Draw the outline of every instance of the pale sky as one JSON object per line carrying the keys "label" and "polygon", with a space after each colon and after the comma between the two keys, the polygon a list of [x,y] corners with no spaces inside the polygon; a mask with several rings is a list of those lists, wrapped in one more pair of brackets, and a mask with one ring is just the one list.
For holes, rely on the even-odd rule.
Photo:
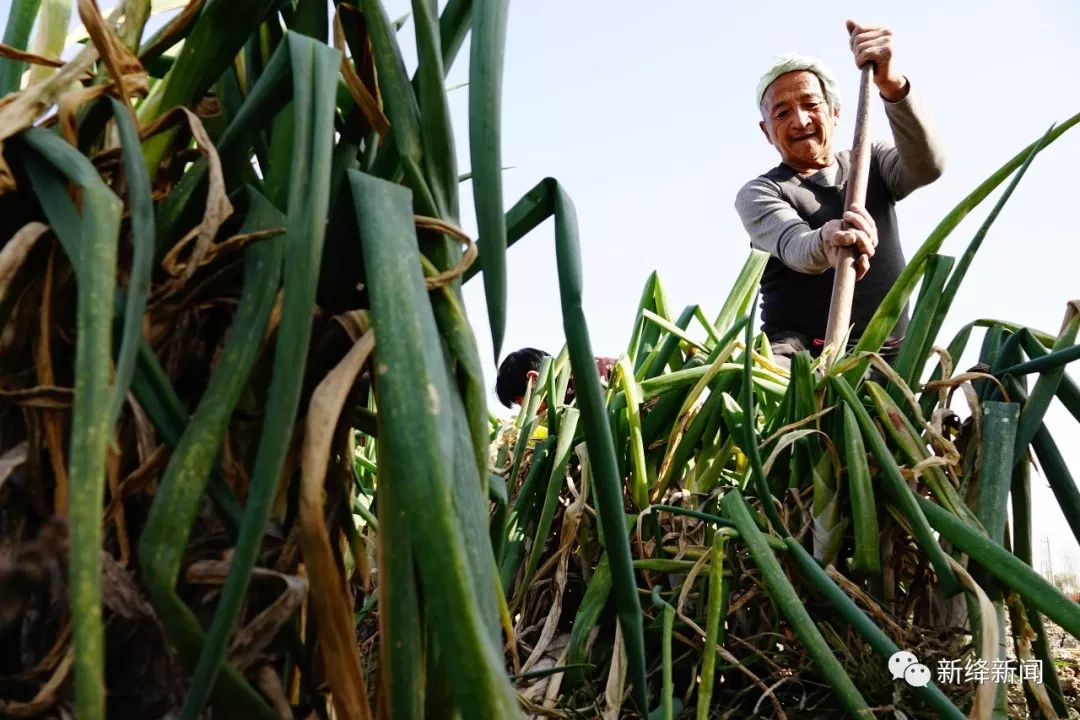
{"label": "pale sky", "polygon": [[[559,179],[576,204],[581,235],[587,312],[594,352],[614,356],[625,350],[641,288],[650,271],[658,270],[674,313],[694,302],[715,316],[750,248],[732,204],[736,191],[746,181],[777,164],[778,156],[760,133],[753,95],[757,80],[774,55],[791,51],[822,57],[837,73],[845,100],[837,149],[850,145],[857,73],[847,46],[845,18],[894,28],[898,65],[934,119],[948,156],[945,176],[897,206],[904,252],[910,258],[933,227],[960,199],[1050,125],[1080,111],[1075,72],[1080,65],[1080,5],[1070,0],[1041,1],[744,3],[673,0],[662,4],[633,0],[515,0],[510,3],[503,114],[504,185],[507,208],[546,175]],[[960,326],[978,317],[999,318],[1057,333],[1068,299],[1078,297],[1075,204],[1066,185],[1080,159],[1080,129],[1072,130],[1039,156],[988,236],[937,340],[945,346]],[[508,322],[503,353],[528,344],[556,352],[564,344],[550,220],[509,250]],[[1042,479],[1035,475],[1036,543],[1047,537],[1062,559],[1080,552]],[[466,287],[465,294],[490,389],[496,379],[480,277]],[[1056,405],[1050,412],[1051,429],[1076,473],[1080,476],[1080,426]],[[467,87],[451,91],[460,172],[468,171]],[[994,202],[992,197],[952,234],[942,251],[958,257]],[[461,226],[475,237],[471,182],[463,185]],[[873,138],[889,138],[884,112],[876,98],[871,129]],[[447,81],[451,86],[467,81],[468,42]],[[399,35],[410,68],[416,64],[410,22]],[[408,0],[386,2],[392,18],[409,13]],[[9,0],[0,0],[0,17],[6,21]]]}

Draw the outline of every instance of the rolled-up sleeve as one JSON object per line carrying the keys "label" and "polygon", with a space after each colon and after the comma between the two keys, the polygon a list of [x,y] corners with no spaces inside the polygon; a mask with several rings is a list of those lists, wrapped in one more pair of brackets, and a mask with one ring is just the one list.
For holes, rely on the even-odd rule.
{"label": "rolled-up sleeve", "polygon": [[766,179],[759,177],[743,186],[736,196],[735,207],[750,238],[752,247],[769,253],[793,270],[808,274],[820,274],[831,267],[823,249],[820,229],[811,229],[795,210],[782,196],[778,187]]}

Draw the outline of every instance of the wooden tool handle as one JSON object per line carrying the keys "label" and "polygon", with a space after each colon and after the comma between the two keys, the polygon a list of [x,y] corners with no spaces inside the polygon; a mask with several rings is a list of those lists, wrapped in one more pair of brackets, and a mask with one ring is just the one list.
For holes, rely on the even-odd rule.
{"label": "wooden tool handle", "polygon": [[[869,63],[862,67],[855,128],[855,136],[850,161],[850,168],[845,197],[845,211],[855,204],[865,206],[870,159],[869,125],[870,107],[870,97],[873,65]],[[856,274],[855,263],[858,256],[854,248],[844,248],[837,255],[831,302],[824,347],[834,347],[834,359],[843,353],[842,344],[851,322],[852,303]]]}

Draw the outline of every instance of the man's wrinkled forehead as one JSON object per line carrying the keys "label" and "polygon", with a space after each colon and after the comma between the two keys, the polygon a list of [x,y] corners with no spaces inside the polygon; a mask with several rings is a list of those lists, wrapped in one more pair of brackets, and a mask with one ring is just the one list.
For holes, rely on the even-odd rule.
{"label": "man's wrinkled forehead", "polygon": [[775,91],[777,86],[782,80],[796,76],[806,76],[813,79],[813,83],[808,81],[806,91],[798,96],[798,100],[801,101],[806,99],[815,98],[828,102],[828,98],[824,82],[819,75],[810,70],[794,70],[779,76],[767,87],[763,95],[760,109],[763,115],[768,114],[772,109]]}

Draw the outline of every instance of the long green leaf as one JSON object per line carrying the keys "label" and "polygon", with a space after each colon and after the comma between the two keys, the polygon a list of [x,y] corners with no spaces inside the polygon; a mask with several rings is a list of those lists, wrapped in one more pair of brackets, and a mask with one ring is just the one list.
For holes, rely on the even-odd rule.
{"label": "long green leaf", "polygon": [[[506,235],[506,244],[508,248],[527,234],[546,219],[552,215],[553,211],[552,199],[548,187],[554,180],[546,179],[539,183],[523,196],[515,204],[505,215]],[[481,272],[481,267],[477,264],[472,264],[463,275],[463,284]]]}
{"label": "long green leaf", "polygon": [[[663,720],[674,720],[674,692],[672,658],[672,637],[675,614],[675,608],[667,602],[663,600],[660,594],[660,585],[653,586],[652,598],[653,604],[660,609],[662,618],[661,647],[662,682],[661,699],[661,704],[659,716]],[[657,716],[655,712],[649,715],[651,719]]]}
{"label": "long green leaf", "polygon": [[[1043,371],[1036,381],[1021,413],[1016,435],[1016,442],[1014,462],[1019,462],[1026,448],[1040,428],[1046,411],[1057,392],[1065,373],[1064,365]],[[1052,351],[1061,351],[1074,345],[1080,328],[1080,301],[1073,300],[1068,304],[1061,331]]]}
{"label": "long green leaf", "polygon": [[[978,494],[975,506],[976,515],[992,541],[1000,545],[1004,545],[1008,510],[1007,503],[1013,476],[1013,446],[1015,441],[1020,408],[1017,403],[987,401],[982,404],[982,432],[981,463],[977,481]],[[993,582],[987,581],[981,573],[973,575],[978,583],[985,589],[992,600],[1000,600],[1000,591]]]}
{"label": "long green leaf", "polygon": [[[445,286],[438,289],[432,294],[432,305],[438,326],[452,358],[447,365],[452,368],[463,400],[467,427],[471,436],[474,463],[473,478],[482,491],[482,495],[486,495],[487,466],[488,458],[487,401],[479,355],[471,326],[466,316],[459,286],[456,282],[451,286]],[[424,258],[425,272],[434,273],[434,268]]]}
{"label": "long green leaf", "polygon": [[[448,664],[458,710],[467,718],[518,718],[517,701],[503,669],[501,648],[481,610],[495,600],[496,582],[479,582],[486,569],[471,566],[454,486],[470,487],[477,509],[482,501],[476,481],[455,481],[455,458],[463,441],[453,428],[458,414],[447,368],[439,353],[416,353],[416,347],[438,348],[441,344],[421,272],[412,217],[412,201],[407,190],[353,170],[349,172],[357,214],[363,236],[366,265],[383,269],[369,277],[376,342],[376,385],[381,409],[379,435],[385,449],[379,460],[386,484],[396,484],[401,491],[380,500],[392,504],[397,499],[409,505],[380,508],[381,513],[410,513],[413,547],[393,551],[415,553],[431,624],[437,629],[440,647],[453,648],[456,660]],[[386,669],[388,686],[411,681],[401,675],[415,672],[413,667],[396,666]],[[488,562],[492,564],[490,544],[485,543]],[[390,701],[401,695],[391,688]],[[427,392],[416,393],[418,382]],[[485,526],[479,539],[487,538]]]}
{"label": "long green leaf", "polygon": [[658,275],[654,270],[647,278],[636,313],[634,326],[627,352],[636,373],[640,372],[646,363],[659,348],[658,344],[662,329],[654,323],[647,322],[645,313],[649,312],[664,321],[669,321],[666,297]]}
{"label": "long green leaf", "polygon": [[[676,323],[657,314],[646,308],[642,313],[643,320],[658,327],[665,341],[672,337],[678,342],[683,342],[692,348],[704,352],[708,352],[710,348],[695,339],[685,331],[685,325],[681,327]],[[684,316],[689,310],[689,317],[693,317],[694,306],[690,306],[684,309]],[[661,346],[657,346],[654,351],[659,350]],[[646,357],[652,357],[652,352]]]}
{"label": "long green leaf", "polygon": [[[1080,423],[1080,386],[1067,373],[1062,376],[1058,389],[1057,396],[1065,409]],[[1023,343],[1025,352],[1032,358],[1032,362],[1046,356],[1050,352],[1046,349],[1046,345],[1051,345],[1055,342],[1055,338],[1049,338],[1045,344],[1031,331],[1026,328],[1023,332]],[[1019,374],[1016,367],[1009,369]]]}
{"label": "long green leaf", "polygon": [[509,510],[509,499],[506,480],[502,476],[491,473],[488,478],[488,498],[493,505],[489,530],[493,554],[497,561],[501,558],[506,538],[505,531]]}
{"label": "long green leaf", "polygon": [[999,371],[995,374],[1002,376],[1009,375],[1022,375],[1038,373],[1059,368],[1080,358],[1080,345],[1074,345],[1063,349],[1054,351],[1043,356],[1025,362],[1019,363]]}
{"label": "long green leaf", "polygon": [[631,477],[631,494],[638,508],[643,508],[649,503],[649,479],[645,459],[645,448],[642,436],[642,421],[640,409],[640,393],[629,359],[624,356],[617,362],[612,380],[622,388],[626,398],[626,415],[629,431],[629,449],[633,471]]}
{"label": "long green leaf", "polygon": [[[642,400],[646,401],[656,396],[700,381],[703,376],[715,372],[717,377],[724,375],[741,375],[744,371],[744,365],[741,361],[722,364],[718,370],[708,365],[688,368],[655,377],[641,382]],[[786,379],[773,373],[765,368],[755,365],[751,369],[754,387],[779,400],[787,390]]]}
{"label": "long green leaf", "polygon": [[545,181],[548,192],[552,193],[555,221],[556,251],[563,321],[575,384],[577,404],[580,410],[593,473],[596,504],[602,527],[604,543],[611,566],[618,615],[624,639],[634,702],[643,714],[649,707],[641,610],[624,520],[621,482],[616,454],[582,305],[582,272],[576,215],[571,200],[556,182],[550,179]]}
{"label": "long green leaf", "polygon": [[[441,60],[444,73],[448,75],[457,57],[471,26],[473,0],[448,0],[439,19],[438,28],[441,47]],[[369,146],[370,160],[363,166],[378,177],[396,177],[400,173],[399,162],[396,147],[392,144],[381,147],[382,155],[376,158],[375,151],[380,148],[373,141]],[[419,96],[420,89],[418,73],[413,75],[412,84],[414,92]],[[472,178],[472,172],[459,174],[458,180],[462,182]],[[470,267],[475,272],[479,272],[479,266],[475,265]],[[375,168],[387,171],[382,173],[375,172]],[[346,26],[347,38],[350,31]]]}
{"label": "long green leaf", "polygon": [[1044,423],[1033,438],[1032,445],[1042,469],[1044,475],[1058,503],[1060,509],[1076,539],[1080,544],[1080,492],[1068,466]]}
{"label": "long green leaf", "polygon": [[[943,292],[939,286],[935,264],[928,264],[926,282],[929,293],[917,303],[904,345],[897,360],[897,369],[910,386],[914,384],[921,366],[931,351],[932,346],[968,270],[986,235],[1038,153],[1045,147],[1054,129],[1052,125],[1045,135],[1031,146],[1018,170],[970,242]],[[924,319],[927,315],[931,318],[928,325],[924,326]],[[924,312],[921,305],[925,302],[928,309]],[[932,254],[928,259],[928,263],[934,258]],[[911,356],[904,356],[909,350]]]}
{"label": "long green leaf", "polygon": [[[465,391],[461,389],[459,382],[458,392],[451,392],[452,423],[456,433],[454,482],[451,497],[456,518],[460,527],[473,584],[477,589],[473,601],[485,625],[489,640],[496,647],[501,647],[503,623],[510,623],[510,615],[499,579],[498,568],[490,541],[489,526],[490,516],[486,473],[481,483],[477,477],[478,469],[467,416]],[[439,646],[454,647],[451,639],[442,638]],[[454,380],[454,373],[448,368],[447,378]],[[433,302],[437,322],[438,318],[437,302]],[[500,666],[497,671],[504,673],[505,667]],[[494,682],[498,684],[501,680],[497,678]],[[440,327],[440,332],[447,332]]]}
{"label": "long green leaf", "polygon": [[[430,216],[439,216],[437,203],[423,171],[423,142],[418,103],[406,71],[393,26],[380,0],[359,0],[366,21],[385,112],[390,123],[394,145],[413,195],[416,212]],[[438,266],[445,266],[445,258],[434,259]]]}
{"label": "long green leaf", "polygon": [[[457,177],[452,134],[443,83],[444,71],[440,49],[440,29],[435,20],[435,1],[416,0],[418,50],[421,62],[417,80],[421,100],[420,104],[407,77],[394,31],[379,0],[362,0],[376,67],[396,150],[413,193],[416,212],[457,223]],[[471,328],[465,316],[459,283],[440,289],[434,297],[433,306],[439,327],[449,347],[462,389],[473,445],[477,480],[483,488],[487,478],[486,400],[479,357]],[[441,236],[438,242],[425,244],[425,259],[436,270],[445,270],[455,263],[461,254],[456,244]]]}
{"label": "long green leaf", "polygon": [[[424,690],[427,679],[423,671],[427,666],[422,628],[424,624],[420,598],[421,592],[416,558],[413,549],[417,543],[412,516],[399,509],[412,502],[407,484],[395,481],[394,447],[387,440],[387,433],[380,431],[377,441],[381,472],[380,479],[390,482],[380,483],[378,508],[380,523],[378,541],[378,566],[381,577],[377,594],[380,604],[379,626],[382,637],[394,638],[393,642],[382,644],[380,648],[382,686],[386,694],[386,716],[406,720],[422,720],[424,716]],[[376,351],[381,354],[383,346],[379,344]]]}
{"label": "long green leaf", "polygon": [[506,221],[503,208],[501,130],[502,75],[507,23],[508,0],[474,0],[472,11],[472,26],[469,101],[470,154],[474,189],[473,193],[478,231],[480,236],[479,257],[484,276],[484,286],[495,361],[498,362],[505,332],[506,314]]}
{"label": "long green leaf", "polygon": [[751,307],[750,319],[745,328],[745,339],[743,355],[743,376],[741,402],[744,415],[742,426],[741,444],[748,459],[755,490],[762,504],[762,508],[774,531],[782,537],[786,536],[788,532],[774,503],[774,497],[766,477],[761,460],[756,432],[757,418],[754,401],[754,386],[752,372],[752,330],[757,307]]}
{"label": "long green leaf", "polygon": [[747,258],[716,320],[713,324],[718,331],[726,332],[729,327],[740,318],[749,314],[750,306],[770,255],[763,251],[753,249]]}
{"label": "long green leaf", "polygon": [[117,99],[110,97],[110,103],[123,150],[123,158],[127,190],[133,252],[126,296],[122,337],[116,361],[114,387],[108,412],[110,423],[115,422],[126,397],[135,368],[138,349],[141,343],[143,318],[153,267],[155,235],[154,210],[149,176],[143,163],[139,136],[127,107]]}
{"label": "long green leaf", "polygon": [[696,715],[697,720],[708,720],[714,686],[714,677],[716,661],[716,647],[723,646],[725,633],[721,615],[723,601],[727,593],[724,584],[724,564],[726,552],[726,534],[716,532],[714,536],[711,552],[708,597],[706,613],[706,633],[703,650],[701,676]]}
{"label": "long green leaf", "polygon": [[1013,462],[1012,449],[1015,440],[1017,423],[1020,412],[1017,403],[985,402],[982,406],[983,417],[982,460],[978,481],[979,492],[976,507],[976,514],[991,539],[998,544],[1003,544],[1007,512],[1006,503],[1011,483]]}
{"label": "long green leaf", "polygon": [[633,329],[627,349],[627,354],[636,371],[644,361],[648,352],[642,352],[641,336],[645,326],[643,319],[643,310],[653,305],[658,276],[654,269],[647,277],[643,288],[636,315]]}
{"label": "long green leaf", "polygon": [[442,62],[444,69],[448,74],[452,67],[471,25],[471,17],[473,0],[448,0],[439,21],[439,27],[442,52]]}
{"label": "long green leaf", "polygon": [[[77,226],[69,223],[74,212],[69,199],[65,207],[67,222],[53,217],[54,202],[42,205],[56,233],[68,235],[63,241],[77,278],[75,374],[75,396],[72,412],[69,469],[71,496],[68,514],[70,525],[70,592],[74,630],[76,706],[79,716],[91,720],[105,717],[104,636],[102,621],[102,579],[101,556],[103,536],[100,517],[104,498],[106,449],[113,432],[111,366],[113,301],[121,202],[104,183],[88,160],[52,132],[34,128],[23,133],[26,144],[81,190],[83,203]],[[64,192],[64,183],[53,174],[42,179]]]}
{"label": "long green leaf", "polygon": [[[1036,148],[1043,149],[1080,121],[1080,112],[1067,119],[1040,139],[1024,148],[958,203],[934,229],[897,279],[871,319],[854,352],[877,351],[892,330],[910,295],[924,271],[927,258],[938,251],[946,238],[964,218],[1007,178],[1031,157]],[[931,332],[927,337],[933,337],[935,333]]]}
{"label": "long green leaf", "polygon": [[[996,324],[988,328],[984,336],[979,355],[979,363],[990,368],[1013,364],[1016,359],[1016,346],[1007,344],[1011,337],[1003,325]],[[973,384],[981,402],[998,397],[997,386],[986,380],[976,380]],[[1003,358],[1001,362],[997,361],[1000,355]],[[1003,349],[1008,351],[1003,354]]]}
{"label": "long green leaf", "polygon": [[1048,616],[1073,636],[1080,636],[1080,605],[1066,598],[1061,592],[1025,563],[958,519],[940,506],[922,498],[918,498],[920,508],[934,529],[958,549],[966,553],[1001,582],[1004,587],[1020,595],[1027,604]]}
{"label": "long green leaf", "polygon": [[[928,256],[926,273],[923,278],[919,297],[915,304],[911,320],[906,332],[905,338],[895,362],[895,369],[908,386],[914,386],[918,380],[937,329],[933,325],[942,300],[942,292],[954,262],[954,258],[936,254]],[[890,388],[890,392],[894,400],[900,401],[900,392],[898,388]]]}
{"label": "long green leaf", "polygon": [[854,549],[853,570],[876,575],[881,571],[880,545],[881,540],[878,519],[878,511],[864,444],[855,416],[851,408],[845,404],[843,408],[844,446],[854,534]]}
{"label": "long green leaf", "polygon": [[436,0],[412,0],[413,17],[416,34],[418,59],[417,80],[422,142],[424,150],[422,158],[424,171],[441,217],[456,222],[458,218],[458,175],[453,133],[445,86],[439,21]]}
{"label": "long green leaf", "polygon": [[[3,37],[3,44],[21,50],[26,50],[30,35],[42,0],[13,0],[9,6],[9,14]],[[19,89],[21,77],[26,68],[27,63],[7,58],[0,58],[0,98]]]}

